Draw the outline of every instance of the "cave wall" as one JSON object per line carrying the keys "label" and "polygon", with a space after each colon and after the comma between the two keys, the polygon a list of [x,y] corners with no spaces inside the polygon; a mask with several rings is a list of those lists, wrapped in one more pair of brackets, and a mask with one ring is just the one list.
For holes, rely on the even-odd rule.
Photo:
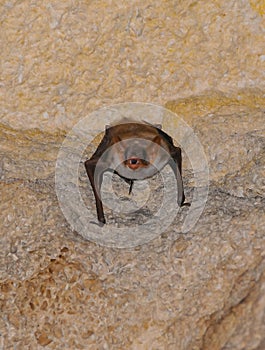
{"label": "cave wall", "polygon": [[152,102],[164,105],[169,100],[201,94],[208,90],[218,90],[230,94],[242,89],[264,89],[264,4],[260,1],[199,1],[181,1],[149,2],[145,3],[126,1],[57,1],[50,3],[39,1],[12,1],[4,2],[1,7],[1,58],[2,62],[1,87],[3,101],[1,118],[4,123],[16,128],[39,128],[43,130],[66,129],[70,127],[78,120],[97,108],[119,102],[130,101]]}
{"label": "cave wall", "polygon": [[[0,245],[0,349],[156,349],[263,350],[265,346],[265,241],[264,164],[265,154],[264,123],[265,101],[264,95],[265,49],[264,33],[265,7],[263,1],[149,1],[144,3],[127,1],[26,1],[4,1],[0,8],[1,28],[1,83],[0,174],[1,178]],[[110,248],[85,239],[71,228],[60,208],[54,182],[56,159],[66,133],[79,121],[86,117],[101,131],[105,129],[100,118],[93,120],[89,115],[98,108],[128,101],[153,103],[164,106],[176,113],[191,126],[203,146],[210,172],[210,185],[206,206],[196,226],[185,234],[181,231],[180,220],[189,209],[185,208],[163,234],[148,243],[129,249]],[[190,200],[194,185],[190,163],[184,153],[183,171],[185,190]],[[80,168],[80,188],[94,213],[95,208],[84,170]],[[179,125],[174,118],[164,120],[163,127],[173,130]],[[86,153],[90,155],[100,138],[95,138]],[[120,215],[108,215],[108,219],[120,224]],[[125,218],[125,223],[134,235],[135,227]]]}

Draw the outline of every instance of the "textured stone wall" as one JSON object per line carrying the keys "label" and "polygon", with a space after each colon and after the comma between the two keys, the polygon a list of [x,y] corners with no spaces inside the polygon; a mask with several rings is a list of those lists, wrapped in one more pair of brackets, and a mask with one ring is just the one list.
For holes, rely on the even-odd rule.
{"label": "textured stone wall", "polygon": [[241,89],[250,88],[264,89],[265,54],[264,31],[264,5],[262,1],[190,1],[151,1],[142,3],[137,1],[31,1],[3,1],[1,7],[1,46],[2,74],[1,91],[3,99],[1,117],[4,123],[16,128],[39,128],[43,130],[66,129],[73,125],[75,121],[85,116],[94,109],[117,102],[132,101],[142,101],[164,104],[169,100],[203,93],[207,90],[220,90],[229,94]]}
{"label": "textured stone wall", "polygon": [[[265,132],[264,128],[265,112],[265,44],[264,35],[265,7],[263,1],[151,1],[145,2],[119,1],[39,1],[2,1],[0,10],[1,28],[1,71],[0,178],[1,196],[0,219],[0,349],[88,349],[247,350],[264,350],[265,346],[265,209]],[[179,114],[194,130],[204,148],[210,171],[210,186],[206,207],[196,226],[186,234],[182,234],[180,223],[188,208],[184,208],[163,234],[147,244],[129,249],[106,248],[86,240],[71,229],[60,209],[54,183],[56,158],[67,131],[78,121],[100,107],[127,101],[140,101],[160,104]],[[107,212],[107,220],[127,226],[134,233],[137,220],[147,219],[150,211],[146,210],[136,216],[121,217]],[[192,168],[184,152],[183,176],[187,199],[191,200],[194,189]],[[95,210],[93,198],[82,164],[80,166],[79,188],[88,205]],[[95,149],[98,138],[91,143],[82,160]],[[174,120],[165,120],[163,127],[178,128]],[[105,129],[99,118],[95,123],[99,130]]]}

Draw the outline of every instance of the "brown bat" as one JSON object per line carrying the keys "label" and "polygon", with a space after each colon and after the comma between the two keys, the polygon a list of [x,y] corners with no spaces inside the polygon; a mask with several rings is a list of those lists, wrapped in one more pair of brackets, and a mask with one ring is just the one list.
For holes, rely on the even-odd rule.
{"label": "brown bat", "polygon": [[177,181],[178,193],[177,201],[179,206],[183,206],[185,199],[181,171],[182,163],[181,148],[174,146],[172,138],[161,129],[161,125],[152,125],[147,123],[135,122],[126,122],[112,126],[106,126],[105,134],[97,149],[90,159],[84,162],[85,167],[95,196],[98,220],[101,225],[106,224],[102,202],[100,196],[100,192],[104,171],[111,171],[123,178],[130,185],[129,194],[131,193],[134,181],[144,179],[152,176],[163,169],[166,164],[169,164],[175,175]]}

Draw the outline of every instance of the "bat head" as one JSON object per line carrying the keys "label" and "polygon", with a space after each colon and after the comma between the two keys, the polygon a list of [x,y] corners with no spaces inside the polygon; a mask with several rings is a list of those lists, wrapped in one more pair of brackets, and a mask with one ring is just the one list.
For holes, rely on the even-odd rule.
{"label": "bat head", "polygon": [[121,161],[123,161],[124,166],[129,168],[130,169],[136,171],[134,170],[140,169],[144,167],[148,167],[150,165],[150,161],[148,151],[145,146],[146,146],[143,141],[139,140],[132,140],[128,142],[124,141],[120,141],[120,151],[119,153]]}
{"label": "bat head", "polygon": [[130,138],[121,140],[117,137],[116,141],[114,145],[114,150],[113,155],[115,155],[115,161],[112,163],[115,164],[115,169],[117,173],[126,178],[131,179],[142,179],[153,176],[156,173],[165,165],[168,159],[168,154],[163,148],[161,152],[160,141],[160,136],[156,136],[151,140],[140,138]]}

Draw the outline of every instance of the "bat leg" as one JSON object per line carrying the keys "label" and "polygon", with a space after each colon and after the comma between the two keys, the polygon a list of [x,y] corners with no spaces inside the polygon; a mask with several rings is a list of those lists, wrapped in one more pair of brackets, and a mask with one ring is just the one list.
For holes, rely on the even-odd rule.
{"label": "bat leg", "polygon": [[104,225],[106,222],[104,214],[102,202],[100,196],[100,191],[103,178],[103,174],[106,169],[103,168],[96,171],[96,168],[98,160],[96,159],[91,159],[84,162],[87,174],[89,178],[94,195],[96,203],[97,212],[98,220],[101,225]]}
{"label": "bat leg", "polygon": [[129,184],[130,185],[128,194],[130,195],[132,191],[134,182],[134,180],[130,179],[128,179],[124,178],[125,182]]}
{"label": "bat leg", "polygon": [[182,174],[182,162],[181,149],[178,147],[173,147],[175,148],[171,151],[171,155],[172,159],[168,162],[171,167],[175,175],[177,181],[178,195],[177,201],[179,206],[190,205],[189,203],[184,203],[185,201],[184,189],[183,185]]}
{"label": "bat leg", "polygon": [[130,179],[124,177],[119,174],[114,170],[114,173],[121,177],[124,181],[130,185],[129,190],[129,196],[131,193],[133,188],[134,180]]}
{"label": "bat leg", "polygon": [[131,194],[134,182],[133,180],[130,180],[130,185],[129,192],[129,196]]}
{"label": "bat leg", "polygon": [[130,179],[124,179],[126,182],[127,183],[130,185],[128,194],[130,195],[132,191],[134,182],[134,180]]}

